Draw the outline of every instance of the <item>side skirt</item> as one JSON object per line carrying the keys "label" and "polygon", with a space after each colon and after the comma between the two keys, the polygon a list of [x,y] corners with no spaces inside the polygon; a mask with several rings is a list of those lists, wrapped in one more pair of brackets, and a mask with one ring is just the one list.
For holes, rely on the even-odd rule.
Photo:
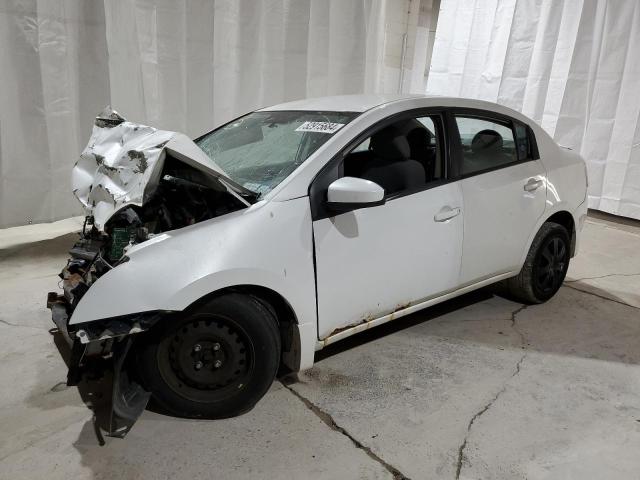
{"label": "side skirt", "polygon": [[352,326],[341,329],[322,339],[317,341],[315,350],[318,351],[331,344],[346,338],[357,333],[413,313],[428,307],[472,291],[513,276],[518,272],[507,272],[455,290],[439,296],[428,299],[412,305],[411,304],[404,308],[372,320],[367,320]]}

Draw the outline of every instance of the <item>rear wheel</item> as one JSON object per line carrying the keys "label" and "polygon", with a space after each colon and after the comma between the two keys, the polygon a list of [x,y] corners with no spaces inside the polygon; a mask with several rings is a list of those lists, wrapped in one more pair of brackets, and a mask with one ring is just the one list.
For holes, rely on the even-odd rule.
{"label": "rear wheel", "polygon": [[502,283],[507,295],[522,302],[531,304],[542,303],[548,300],[558,291],[564,280],[570,262],[570,241],[568,231],[562,226],[552,222],[544,223],[533,241],[523,266],[518,276],[506,280]]}
{"label": "rear wheel", "polygon": [[276,318],[261,302],[252,296],[234,293],[214,298],[173,325],[169,325],[148,338],[138,351],[138,370],[142,381],[160,406],[175,415],[189,417],[221,418],[238,415],[251,409],[266,392],[272,383],[278,367],[280,352],[280,338]]}

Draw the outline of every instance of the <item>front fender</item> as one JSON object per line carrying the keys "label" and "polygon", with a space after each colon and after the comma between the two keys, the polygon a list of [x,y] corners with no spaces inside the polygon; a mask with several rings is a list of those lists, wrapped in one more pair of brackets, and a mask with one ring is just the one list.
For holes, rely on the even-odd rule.
{"label": "front fender", "polygon": [[249,284],[269,288],[286,298],[281,279],[271,272],[253,269],[236,269],[216,272],[200,278],[189,279],[179,275],[174,276],[168,271],[143,271],[138,263],[122,265],[104,275],[85,293],[73,313],[69,324],[72,325],[149,311],[181,311],[204,296],[224,288]]}
{"label": "front fender", "polygon": [[133,248],[127,254],[130,259],[112,269],[96,280],[80,300],[70,319],[70,325],[149,311],[181,311],[204,296],[221,289],[238,285],[254,285],[268,288],[280,294],[292,307],[300,324],[316,324],[311,220],[307,197],[283,202],[271,202],[261,208],[247,210],[164,234],[159,238]]}

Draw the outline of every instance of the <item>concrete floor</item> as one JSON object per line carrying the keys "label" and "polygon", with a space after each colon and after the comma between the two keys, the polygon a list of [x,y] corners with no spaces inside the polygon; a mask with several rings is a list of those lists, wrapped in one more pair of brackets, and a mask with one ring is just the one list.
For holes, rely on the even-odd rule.
{"label": "concrete floor", "polygon": [[549,303],[528,308],[481,291],[410,316],[339,343],[318,354],[316,367],[294,379],[279,380],[253,411],[241,417],[220,421],[190,421],[146,411],[125,440],[108,439],[105,447],[98,446],[89,414],[76,389],[64,386],[66,369],[48,331],[52,326],[44,302],[46,292],[53,289],[74,234],[63,234],[77,227],[77,221],[0,232],[0,385],[0,478],[106,478],[223,478],[484,478],[577,478],[640,478],[640,227],[591,218],[586,224],[581,252],[572,263],[567,283]]}

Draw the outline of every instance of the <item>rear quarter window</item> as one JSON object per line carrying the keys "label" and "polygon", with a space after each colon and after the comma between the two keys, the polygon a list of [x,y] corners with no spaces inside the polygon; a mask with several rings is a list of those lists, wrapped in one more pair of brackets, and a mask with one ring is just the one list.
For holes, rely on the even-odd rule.
{"label": "rear quarter window", "polygon": [[515,122],[516,145],[518,160],[527,160],[532,158],[532,151],[530,137],[530,131],[528,127],[518,122]]}

